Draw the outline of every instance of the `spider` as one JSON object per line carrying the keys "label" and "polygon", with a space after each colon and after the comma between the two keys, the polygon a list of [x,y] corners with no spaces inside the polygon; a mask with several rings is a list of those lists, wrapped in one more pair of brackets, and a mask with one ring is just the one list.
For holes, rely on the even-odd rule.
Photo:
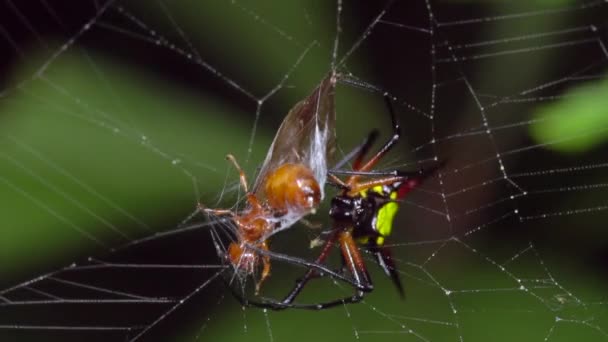
{"label": "spider", "polygon": [[[383,96],[392,121],[393,133],[389,140],[370,158],[364,162],[365,157],[378,135],[376,130],[372,131],[361,145],[347,155],[343,161],[338,164],[338,168],[354,157],[351,171],[330,170],[331,184],[342,190],[332,198],[329,215],[333,223],[331,233],[313,265],[323,265],[335,244],[340,247],[344,269],[350,273],[355,291],[353,296],[316,304],[307,304],[293,303],[310,279],[323,273],[330,276],[334,276],[325,271],[325,267],[310,267],[304,276],[296,284],[289,294],[281,301],[267,300],[256,302],[240,298],[244,305],[280,310],[288,308],[294,308],[320,310],[343,304],[360,302],[365,293],[373,291],[373,284],[358,246],[362,246],[373,255],[385,274],[390,278],[402,298],[404,294],[403,287],[395,264],[390,249],[384,246],[385,240],[390,236],[395,215],[404,196],[437,170],[443,163],[430,169],[411,172],[402,171],[380,172],[371,169],[393,148],[400,138],[401,130],[392,105],[392,101],[387,93]],[[350,176],[343,182],[336,174],[348,174]],[[359,181],[363,177],[379,176],[369,180]]]}
{"label": "spider", "polygon": [[[268,239],[272,234],[287,228],[307,214],[314,212],[324,196],[323,185],[327,176],[327,160],[335,151],[335,132],[334,91],[337,76],[332,73],[324,79],[316,89],[306,98],[295,105],[284,119],[275,136],[252,190],[250,190],[245,174],[234,157],[230,153],[227,157],[239,173],[240,185],[245,192],[246,206],[244,210],[238,212],[228,209],[209,209],[199,203],[198,210],[208,214],[230,217],[234,228],[233,240],[225,252],[216,244],[218,250],[234,269],[236,274],[245,276],[252,275],[261,267],[261,275],[255,286],[255,294],[259,293],[261,285],[270,274],[270,263],[271,255],[268,244]],[[332,271],[305,261],[287,257],[293,263],[300,263],[327,273]]]}

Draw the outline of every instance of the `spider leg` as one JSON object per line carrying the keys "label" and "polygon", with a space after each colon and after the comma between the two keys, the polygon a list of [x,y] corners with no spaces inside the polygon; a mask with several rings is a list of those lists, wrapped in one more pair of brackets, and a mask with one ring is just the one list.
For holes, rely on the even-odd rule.
{"label": "spider leg", "polygon": [[374,142],[376,141],[379,134],[378,130],[373,129],[370,133],[369,133],[367,137],[364,141],[359,147],[360,148],[353,162],[353,169],[359,169],[363,160],[364,157],[369,151]]}
{"label": "spider leg", "polygon": [[380,246],[376,247],[369,247],[370,252],[374,255],[378,264],[383,270],[386,275],[390,277],[393,283],[397,289],[401,298],[404,298],[404,290],[391,252],[387,247]]}
{"label": "spider leg", "polygon": [[[308,270],[302,278],[298,280],[296,284],[292,290],[281,302],[283,305],[287,305],[291,304],[303,289],[308,282],[315,275],[316,269],[309,268]],[[335,244],[337,242],[339,231],[335,230],[325,243],[325,244],[321,252],[315,261],[315,264],[322,264],[329,255],[331,251],[331,249]]]}
{"label": "spider leg", "polygon": [[368,181],[356,183],[351,186],[349,192],[346,194],[349,196],[356,196],[360,192],[367,189],[372,188],[376,186],[380,186],[404,181],[404,177],[400,176],[392,176],[383,178],[375,179]]}
{"label": "spider leg", "polygon": [[354,285],[356,290],[354,295],[327,302],[315,304],[303,304],[293,303],[304,287],[317,273],[317,269],[309,268],[304,277],[299,280],[291,292],[280,302],[271,301],[255,302],[248,301],[249,305],[268,308],[275,310],[281,310],[289,308],[316,310],[321,310],[340,305],[356,303],[361,301],[365,292],[369,292],[373,290],[373,285],[370,277],[362,257],[350,231],[346,230],[336,230],[325,244],[321,253],[315,262],[318,266],[323,263],[334,245],[339,242],[342,253],[342,259],[352,275]]}
{"label": "spider leg", "polygon": [[[308,267],[308,271],[304,278],[300,279],[288,297],[292,296],[290,300],[279,301],[269,300],[256,301],[245,298],[244,294],[238,293],[234,288],[230,282],[223,278],[222,279],[239,303],[244,306],[264,308],[275,310],[282,310],[290,308],[313,310],[318,310],[344,304],[355,303],[359,301],[363,298],[363,294],[368,291],[364,284],[358,284],[351,279],[346,277],[339,273],[334,271],[319,263],[314,263],[298,258],[278,253],[271,252],[267,249],[247,245],[248,247],[267,257],[294,264]],[[345,282],[357,289],[355,294],[345,298],[324,303],[312,304],[292,303],[308,281],[317,275],[326,276]],[[337,234],[333,234],[333,240],[331,239],[326,243],[327,253],[321,261],[322,263],[329,253],[330,248],[336,243]]]}
{"label": "spider leg", "polygon": [[[361,300],[364,292],[370,292],[373,288],[369,275],[366,270],[361,256],[354,241],[350,232],[335,229],[331,236],[326,242],[320,254],[314,262],[315,267],[310,267],[304,276],[298,280],[291,292],[280,302],[269,301],[261,302],[257,302],[263,307],[279,310],[290,308],[309,309],[316,310],[323,309],[343,304],[355,303]],[[357,289],[354,295],[333,301],[317,304],[293,304],[296,298],[310,280],[319,274],[319,270],[326,275],[348,282]],[[342,248],[344,258],[353,276],[352,280],[347,280],[341,275],[337,278],[334,271],[327,272],[327,268],[322,265],[331,252],[331,248],[339,241]],[[255,306],[260,306],[254,304],[250,303]]]}
{"label": "spider leg", "polygon": [[[397,119],[392,103],[392,101],[388,93],[384,93],[384,98],[387,108],[391,117],[393,129],[393,134],[385,144],[381,147],[379,151],[366,162],[363,166],[357,167],[353,167],[353,170],[358,171],[369,171],[377,164],[379,160],[391,150],[398,141],[400,139],[401,133],[400,125]],[[350,181],[349,183],[356,181],[355,175],[353,176],[354,180]],[[353,166],[359,166],[358,164]]]}
{"label": "spider leg", "polygon": [[356,283],[365,285],[365,290],[368,292],[373,290],[373,285],[361,254],[360,253],[356,243],[350,231],[346,230],[339,234],[339,241],[343,259],[354,280]]}
{"label": "spider leg", "polygon": [[364,292],[359,290],[355,295],[341,299],[328,302],[325,303],[311,304],[287,303],[264,299],[260,301],[253,300],[246,298],[244,294],[238,292],[230,282],[225,277],[220,277],[224,284],[230,291],[235,299],[244,307],[253,307],[273,310],[278,311],[288,309],[319,310],[325,309],[341,305],[356,303],[362,300]]}
{"label": "spider leg", "polygon": [[328,184],[343,190],[349,190],[349,186],[343,181],[334,174],[335,173],[339,174],[342,172],[339,169],[351,159],[355,158],[353,164],[353,168],[358,168],[364,156],[366,155],[374,141],[377,139],[379,132],[376,130],[372,130],[361,144],[355,148],[350,152],[339,162],[335,165],[333,169],[328,172],[328,177],[331,179]]}
{"label": "spider leg", "polygon": [[329,253],[330,249],[335,243],[339,243],[341,248],[342,256],[345,266],[351,273],[357,289],[353,295],[332,301],[314,304],[301,304],[293,302],[309,280],[316,275],[316,269],[309,269],[304,277],[300,279],[290,294],[282,302],[269,301],[257,302],[247,301],[248,305],[279,310],[290,308],[316,310],[320,310],[347,304],[356,303],[362,300],[365,292],[369,292],[373,290],[373,285],[363,259],[350,231],[336,229],[333,235],[326,243],[322,252],[315,262],[319,264],[324,262]]}
{"label": "spider leg", "polygon": [[351,296],[336,300],[327,302],[314,304],[284,303],[271,300],[266,300],[258,301],[247,299],[231,287],[230,287],[225,279],[222,279],[229,288],[233,295],[239,302],[242,306],[269,309],[277,311],[288,309],[317,310],[321,310],[331,308],[339,305],[343,305],[357,303],[363,299],[364,293],[363,291],[358,291],[352,296]]}
{"label": "spider leg", "polygon": [[349,188],[341,179],[334,175],[330,173],[328,173],[329,181],[328,179],[327,184],[333,186],[342,190],[348,190]]}
{"label": "spider leg", "polygon": [[398,199],[401,199],[408,193],[428,178],[434,174],[437,170],[441,168],[445,165],[446,161],[445,160],[427,169],[421,169],[417,172],[413,174],[405,172],[399,171],[399,175],[402,175],[406,177],[405,181],[400,187],[398,191]]}
{"label": "spider leg", "polygon": [[314,272],[322,276],[328,276],[332,278],[337,279],[357,288],[358,289],[364,289],[363,287],[357,284],[351,279],[339,273],[334,271],[318,262],[312,262],[296,257],[279,253],[273,252],[269,250],[265,250],[257,247],[253,245],[248,244],[247,247],[252,249],[257,253],[261,255],[270,257],[272,259],[285,262],[290,264],[297,265],[308,268],[309,272]]}
{"label": "spider leg", "polygon": [[[372,169],[386,153],[388,153],[400,139],[401,133],[400,125],[397,119],[392,103],[392,101],[388,93],[384,93],[384,99],[391,117],[393,129],[393,136],[382,146],[383,147],[362,166],[364,156],[368,153],[371,146],[375,141],[379,134],[377,130],[372,130],[363,143],[358,146],[344,157],[333,169],[339,169],[349,160],[354,157],[352,170],[356,172],[366,172]],[[358,176],[357,174],[353,174],[346,183],[349,186],[356,183]],[[344,182],[335,182],[344,188]]]}
{"label": "spider leg", "polygon": [[378,130],[372,130],[361,144],[360,144],[343,157],[344,158],[335,165],[333,169],[339,169],[343,167],[346,163],[355,158],[355,161],[362,158],[369,150],[377,138],[379,134]]}
{"label": "spider leg", "polygon": [[[425,170],[421,169],[418,171],[411,172],[405,171],[399,171],[384,173],[391,175],[386,177],[363,182],[354,183],[354,185],[350,185],[350,189],[348,193],[349,196],[353,196],[362,191],[376,186],[392,184],[398,182],[404,182],[399,189],[398,196],[399,199],[403,198],[404,196],[429,177],[434,174],[436,170],[442,167],[445,163],[444,162]],[[345,171],[344,173],[356,175],[351,177],[351,178],[357,175],[365,175],[369,173],[368,171],[355,171],[351,172]],[[371,174],[375,174],[373,171]]]}
{"label": "spider leg", "polygon": [[381,170],[361,171],[346,170],[338,169],[333,169],[328,172],[335,174],[348,175],[371,176],[400,176],[406,178],[412,178],[421,175],[421,171],[405,171],[395,170],[385,171]]}

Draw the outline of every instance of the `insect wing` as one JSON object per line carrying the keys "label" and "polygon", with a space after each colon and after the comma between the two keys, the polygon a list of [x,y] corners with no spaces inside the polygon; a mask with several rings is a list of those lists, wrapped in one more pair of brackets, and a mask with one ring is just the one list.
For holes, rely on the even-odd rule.
{"label": "insect wing", "polygon": [[277,132],[255,183],[253,190],[256,195],[263,197],[260,193],[267,176],[274,170],[280,166],[287,163],[302,164],[311,169],[321,189],[321,199],[324,195],[323,190],[327,175],[328,161],[335,152],[335,110],[334,99],[336,76],[332,73],[322,81],[309,96],[295,105],[289,112],[283,121]]}

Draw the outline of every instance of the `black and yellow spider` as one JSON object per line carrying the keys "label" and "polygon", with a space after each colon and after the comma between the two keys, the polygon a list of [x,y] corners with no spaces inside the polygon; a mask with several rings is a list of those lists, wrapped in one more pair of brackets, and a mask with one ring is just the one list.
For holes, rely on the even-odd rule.
{"label": "black and yellow spider", "polygon": [[[360,245],[373,255],[385,274],[390,277],[402,298],[404,293],[398,272],[389,248],[385,247],[385,240],[392,234],[394,217],[404,196],[434,172],[439,167],[411,172],[400,171],[378,172],[373,170],[374,166],[394,147],[401,135],[400,127],[392,106],[390,97],[385,95],[386,104],[392,121],[393,133],[390,139],[370,158],[364,162],[365,156],[378,136],[377,131],[372,131],[361,145],[346,156],[344,160],[338,164],[338,169],[352,158],[352,170],[335,170],[330,172],[331,183],[342,190],[332,198],[329,214],[332,220],[332,230],[322,249],[320,254],[313,263],[319,267],[311,267],[282,301],[266,300],[259,302],[241,299],[244,305],[262,307],[277,310],[292,308],[320,310],[342,304],[359,302],[365,293],[373,290],[373,284],[359,249]],[[355,289],[355,293],[351,296],[317,304],[307,304],[293,303],[308,282],[313,277],[323,275],[323,265],[335,245],[340,246],[344,269],[353,278],[349,282]],[[350,176],[343,182],[337,175],[345,174]],[[360,178],[367,178],[363,182]]]}

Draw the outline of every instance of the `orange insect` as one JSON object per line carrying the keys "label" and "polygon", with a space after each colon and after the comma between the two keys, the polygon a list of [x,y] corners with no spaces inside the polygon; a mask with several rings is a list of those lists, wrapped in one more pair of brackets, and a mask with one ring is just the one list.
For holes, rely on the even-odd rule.
{"label": "orange insect", "polygon": [[336,75],[332,73],[324,79],[311,94],[292,108],[283,121],[277,132],[254,185],[250,191],[245,174],[232,154],[227,156],[239,173],[241,186],[246,193],[246,206],[244,210],[236,212],[228,209],[210,209],[199,205],[200,211],[219,216],[230,216],[235,226],[234,238],[224,255],[237,273],[246,275],[254,275],[261,265],[262,271],[255,288],[257,294],[263,281],[270,275],[270,255],[259,251],[268,251],[268,237],[289,227],[307,214],[314,212],[324,196],[323,188],[327,177],[328,160],[335,152],[335,119],[334,98]]}

